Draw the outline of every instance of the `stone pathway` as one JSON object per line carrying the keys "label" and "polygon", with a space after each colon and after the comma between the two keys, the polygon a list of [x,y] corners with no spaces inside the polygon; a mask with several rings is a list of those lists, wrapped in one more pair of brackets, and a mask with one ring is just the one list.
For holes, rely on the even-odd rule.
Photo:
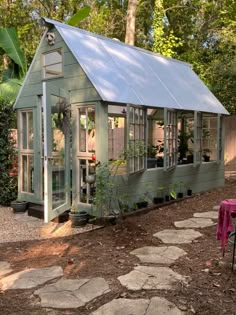
{"label": "stone pathway", "polygon": [[83,306],[90,301],[97,297],[107,293],[110,291],[109,286],[106,281],[102,278],[92,278],[90,279],[80,279],[76,280],[66,279],[61,279],[55,283],[46,286],[34,292],[34,294],[39,296],[41,300],[41,306],[44,307],[59,308],[63,309],[68,308],[77,308]]}
{"label": "stone pathway", "polygon": [[186,220],[174,222],[174,225],[179,228],[203,228],[211,226],[216,224],[210,219],[200,218],[191,218]]}
{"label": "stone pathway", "polygon": [[167,267],[162,267],[142,266],[140,265],[133,268],[135,269],[128,274],[118,277],[118,279],[122,285],[126,287],[127,289],[135,291],[140,290],[163,290],[161,289],[168,290],[173,290],[176,284],[179,282],[187,284],[187,278],[175,272],[171,269]]}
{"label": "stone pathway", "polygon": [[154,234],[154,235],[152,236],[157,237],[164,243],[169,244],[177,244],[192,243],[193,241],[194,240],[202,236],[202,235],[200,232],[196,231],[193,229],[187,229],[179,230],[171,229],[167,229]]}
{"label": "stone pathway", "polygon": [[59,266],[53,266],[51,267],[35,269],[27,269],[10,275],[0,280],[0,288],[4,291],[10,289],[26,289],[33,288],[45,283],[50,280],[63,276],[63,271],[61,267]]}
{"label": "stone pathway", "polygon": [[183,313],[172,303],[168,301],[164,298],[158,297],[154,297],[149,300],[147,299],[115,299],[108,303],[102,306],[97,310],[90,315],[150,315],[182,315]]}
{"label": "stone pathway", "polygon": [[[179,247],[170,244],[183,244],[195,242],[202,234],[192,228],[204,228],[215,224],[213,220],[217,219],[218,206],[211,211],[199,213],[195,213],[192,218],[186,220],[175,222],[175,228],[158,232],[153,235],[160,239],[164,243],[169,245],[153,246],[147,246],[135,249],[130,254],[137,256],[140,261],[140,265],[135,266],[133,270],[127,274],[118,277],[119,282],[130,291],[149,290],[175,290],[176,284],[188,285],[189,278],[174,271],[169,267],[179,258],[188,255],[185,251]],[[99,277],[88,279],[65,279],[61,266],[54,266],[45,268],[29,269],[14,273],[8,262],[0,261],[0,289],[3,291],[17,289],[24,289],[35,288],[34,296],[39,297],[41,307],[57,309],[78,308],[85,305],[98,297],[109,293],[111,290],[105,279]],[[106,303],[90,314],[91,315],[175,315],[184,315],[185,313],[178,309],[174,304],[162,297],[155,296],[149,299],[138,298],[134,299],[118,298]],[[40,289],[36,288],[41,285]]]}
{"label": "stone pathway", "polygon": [[187,254],[185,251],[175,246],[165,246],[157,247],[151,246],[147,246],[135,250],[130,253],[131,254],[136,255],[140,260],[143,263],[164,264],[169,265],[182,256]]}

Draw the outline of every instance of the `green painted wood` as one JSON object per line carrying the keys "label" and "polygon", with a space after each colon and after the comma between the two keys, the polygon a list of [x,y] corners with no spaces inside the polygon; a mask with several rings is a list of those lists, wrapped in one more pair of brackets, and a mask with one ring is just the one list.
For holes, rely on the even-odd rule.
{"label": "green painted wood", "polygon": [[26,97],[21,97],[18,102],[17,104],[17,108],[16,106],[15,109],[19,109],[30,108],[37,107],[37,96],[28,96]]}
{"label": "green painted wood", "polygon": [[[183,186],[184,190],[191,188],[195,194],[196,193],[206,191],[216,187],[220,187],[224,185],[224,163],[219,164],[215,162],[207,162],[209,163],[204,163],[200,166],[196,168],[191,165],[180,165],[173,169],[167,172],[162,169],[153,169],[147,170],[143,173],[138,175],[133,175],[128,178],[120,175],[117,180],[119,184],[119,196],[128,195],[131,203],[135,203],[140,197],[146,194],[149,196],[149,202],[152,202],[152,197],[157,196],[158,188],[165,186],[167,188],[176,182],[177,186]],[[184,183],[184,185],[180,185],[180,181]]]}
{"label": "green painted wood", "polygon": [[70,51],[68,50],[69,51],[65,51],[64,54],[64,64],[65,66],[72,65],[72,64],[76,65],[78,64],[77,61]]}
{"label": "green painted wood", "polygon": [[87,102],[92,101],[90,102],[97,101],[101,100],[101,98],[97,92],[94,88],[87,88],[85,89],[75,90],[71,91],[71,103],[75,103],[87,101]]}
{"label": "green painted wood", "polygon": [[93,86],[92,84],[85,75],[80,75],[73,79],[69,80],[65,80],[66,85],[69,90],[71,91],[76,90],[80,93],[78,90],[81,90],[89,88],[91,89],[92,88],[93,90]]}
{"label": "green painted wood", "polygon": [[[42,78],[42,72],[41,70],[39,71],[31,72],[30,77],[26,80],[25,85],[29,86],[30,85],[37,84],[41,84]],[[24,90],[21,92],[24,93]]]}
{"label": "green painted wood", "polygon": [[76,64],[64,65],[64,77],[67,78],[74,78],[82,75],[86,76],[85,73],[79,65],[78,63]]}
{"label": "green painted wood", "polygon": [[38,84],[32,84],[27,86],[27,87],[28,88],[23,90],[21,95],[23,96],[21,97],[26,97],[31,96],[36,97],[34,96],[41,95],[42,93],[42,84],[40,83],[36,83]]}
{"label": "green painted wood", "polygon": [[96,101],[101,99],[97,92],[78,63],[76,61],[72,53],[71,53],[59,34],[54,30],[56,34],[56,41],[55,45],[51,46],[47,43],[46,39],[43,40],[34,59],[34,61],[30,68],[29,72],[25,81],[22,88],[20,95],[15,105],[15,109],[30,107],[32,106],[31,102],[32,102],[31,96],[36,95],[42,95],[42,53],[53,50],[57,48],[63,48],[63,57],[64,69],[62,77],[55,78],[51,78],[46,80],[48,82],[53,82],[54,85],[60,88],[64,88],[71,91],[71,102],[74,103],[89,101]]}
{"label": "green painted wood", "polygon": [[107,162],[108,158],[108,110],[108,106],[102,102],[98,102],[96,106],[96,122],[95,120],[96,128],[96,157],[98,161],[103,162]]}
{"label": "green painted wood", "polygon": [[43,156],[42,137],[42,119],[40,119],[42,114],[41,104],[42,102],[41,97],[38,97],[38,105],[36,109],[34,111],[34,118],[35,116],[34,123],[34,171],[35,175],[34,186],[34,196],[37,201],[41,201],[43,202]]}

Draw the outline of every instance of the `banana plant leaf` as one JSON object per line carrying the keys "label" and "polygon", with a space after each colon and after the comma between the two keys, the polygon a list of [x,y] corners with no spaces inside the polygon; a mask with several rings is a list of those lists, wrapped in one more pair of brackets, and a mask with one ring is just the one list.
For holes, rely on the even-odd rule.
{"label": "banana plant leaf", "polygon": [[86,6],[76,12],[76,14],[71,17],[71,18],[66,21],[66,24],[73,26],[77,26],[81,20],[82,20],[89,16],[91,8],[88,6]]}
{"label": "banana plant leaf", "polygon": [[18,41],[17,33],[15,28],[0,28],[0,46],[5,52],[11,60],[12,60],[20,67],[22,75],[23,77],[26,73],[27,67],[26,59],[23,51],[20,46],[19,39]]}
{"label": "banana plant leaf", "polygon": [[11,79],[5,82],[0,84],[0,95],[7,98],[12,101],[14,101],[17,95],[18,94],[23,82],[22,80],[15,79]]}

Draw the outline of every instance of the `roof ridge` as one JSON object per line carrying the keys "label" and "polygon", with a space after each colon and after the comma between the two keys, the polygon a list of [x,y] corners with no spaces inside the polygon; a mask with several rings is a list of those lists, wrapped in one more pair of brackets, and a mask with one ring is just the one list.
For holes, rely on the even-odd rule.
{"label": "roof ridge", "polygon": [[71,29],[76,30],[80,32],[88,35],[94,37],[104,40],[109,40],[118,45],[122,45],[127,47],[128,48],[138,50],[144,53],[163,58],[171,62],[175,62],[180,63],[189,67],[192,68],[191,64],[187,63],[188,62],[183,61],[170,57],[165,56],[155,52],[139,47],[127,44],[119,40],[114,39],[107,37],[103,35],[98,34],[82,29],[78,27],[71,26],[67,24],[55,20],[49,19],[45,17],[46,18],[42,18],[45,24],[55,25],[56,26]]}

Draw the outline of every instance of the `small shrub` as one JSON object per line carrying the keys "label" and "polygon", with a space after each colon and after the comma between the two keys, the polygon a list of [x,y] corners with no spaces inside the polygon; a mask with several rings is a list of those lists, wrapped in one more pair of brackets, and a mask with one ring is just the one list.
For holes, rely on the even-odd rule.
{"label": "small shrub", "polygon": [[0,97],[0,188],[0,204],[5,205],[9,205],[12,200],[16,199],[17,195],[17,174],[13,175],[13,171],[16,161],[17,156],[15,146],[14,148],[15,142],[12,136],[12,129],[16,127],[16,116],[11,102],[1,96]]}

